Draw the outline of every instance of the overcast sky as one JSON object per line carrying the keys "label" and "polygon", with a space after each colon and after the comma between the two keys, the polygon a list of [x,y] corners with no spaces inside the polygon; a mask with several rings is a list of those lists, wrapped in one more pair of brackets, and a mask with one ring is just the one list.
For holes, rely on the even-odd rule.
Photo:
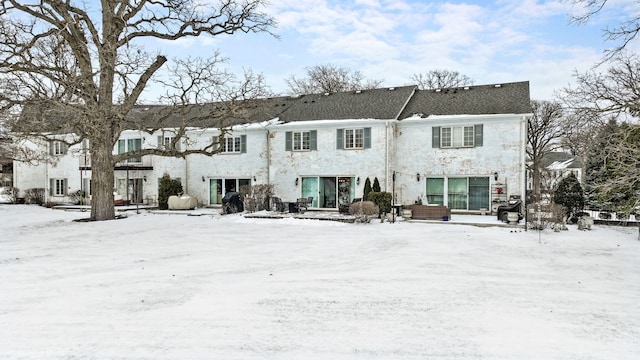
{"label": "overcast sky", "polygon": [[572,83],[574,71],[584,72],[600,60],[604,50],[614,45],[604,41],[602,29],[618,25],[630,14],[636,14],[638,7],[633,0],[609,0],[606,9],[585,25],[570,24],[569,14],[580,10],[563,1],[507,0],[488,1],[370,0],[343,1],[327,0],[272,0],[266,10],[279,22],[275,31],[281,39],[265,34],[240,34],[212,39],[204,38],[162,44],[161,49],[169,55],[180,54],[206,55],[217,49],[229,59],[229,68],[239,73],[243,67],[265,75],[268,84],[275,93],[287,93],[286,79],[292,75],[303,76],[306,67],[329,63],[361,72],[368,78],[384,80],[384,86],[398,86],[410,84],[411,75],[437,69],[457,71],[472,78],[476,85],[530,80],[532,99],[553,99],[554,92]]}

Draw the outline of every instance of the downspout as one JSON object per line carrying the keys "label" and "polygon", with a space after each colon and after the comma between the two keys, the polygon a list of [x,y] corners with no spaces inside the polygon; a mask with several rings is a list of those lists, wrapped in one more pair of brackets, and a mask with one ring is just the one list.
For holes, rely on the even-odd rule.
{"label": "downspout", "polygon": [[[389,122],[385,120],[385,179],[388,181],[385,181],[385,186],[386,188],[388,186],[389,180],[389,173],[390,169],[389,158]],[[388,190],[385,188],[385,192],[386,191]]]}
{"label": "downspout", "polygon": [[266,158],[266,178],[267,176],[266,183],[268,185],[270,185],[270,173],[271,159],[270,150],[271,144],[270,137],[270,133],[269,129],[266,129]]}
{"label": "downspout", "polygon": [[[385,121],[385,128],[386,131],[385,136],[385,144],[386,142],[385,151],[385,179],[387,179],[386,184],[390,183],[389,182],[390,165],[389,162],[390,158],[389,151],[389,121]],[[392,119],[394,123],[400,121],[400,117],[407,107],[409,103],[418,90],[418,86],[414,86],[411,92],[397,114],[394,119]],[[395,146],[395,137],[393,137],[394,143]],[[392,196],[396,196],[393,193]],[[393,161],[395,162],[395,157]],[[395,170],[395,163],[394,167]],[[395,128],[394,131],[395,134]]]}
{"label": "downspout", "polygon": [[527,125],[529,115],[523,115],[521,122],[521,139],[520,143],[522,147],[521,156],[521,172],[522,176],[521,183],[522,188],[521,192],[521,196],[524,212],[525,231],[527,231],[528,225],[528,216],[529,212],[527,208],[528,205],[526,197],[526,185],[527,181],[526,162],[527,131],[528,126]]}

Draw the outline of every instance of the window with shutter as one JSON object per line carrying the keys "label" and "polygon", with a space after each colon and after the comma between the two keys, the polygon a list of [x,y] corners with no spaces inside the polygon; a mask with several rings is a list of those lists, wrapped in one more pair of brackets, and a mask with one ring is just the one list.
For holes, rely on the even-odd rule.
{"label": "window with shutter", "polygon": [[338,129],[338,135],[337,139],[338,145],[338,149],[363,149],[371,147],[371,128],[356,128],[354,129]]}
{"label": "window with shutter", "polygon": [[49,194],[52,196],[66,196],[67,194],[67,179],[55,179],[51,178],[49,183],[50,185]]}
{"label": "window with shutter", "polygon": [[246,153],[246,135],[240,135],[242,136],[230,137],[226,137],[223,142],[221,148],[221,153],[225,153],[229,154],[236,153]]}
{"label": "window with shutter", "polygon": [[465,126],[435,127],[431,128],[433,132],[432,137],[432,147],[449,148],[454,148],[469,147],[482,146],[482,129],[483,129],[482,125],[469,125]]}

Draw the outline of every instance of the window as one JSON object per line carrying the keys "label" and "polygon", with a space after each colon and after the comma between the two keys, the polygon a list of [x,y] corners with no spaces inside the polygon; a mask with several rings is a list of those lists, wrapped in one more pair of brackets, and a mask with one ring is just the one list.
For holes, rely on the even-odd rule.
{"label": "window", "polygon": [[251,178],[228,178],[224,179],[220,178],[209,178],[209,184],[210,198],[209,203],[213,205],[214,204],[221,204],[223,196],[228,192],[238,192],[247,186],[251,186]]}
{"label": "window", "polygon": [[437,148],[450,148],[473,147],[478,147],[483,145],[483,124],[478,124],[476,125],[457,126],[441,127],[437,126],[432,128],[432,147]]}
{"label": "window", "polygon": [[50,155],[57,155],[55,156],[65,155],[67,151],[68,147],[64,142],[60,141],[51,141],[49,144],[50,147],[49,150]]}
{"label": "window", "polygon": [[317,131],[312,130],[310,131],[306,131],[286,132],[285,137],[285,151],[304,151],[317,150]]}
{"label": "window", "polygon": [[240,135],[242,136],[230,137],[226,137],[224,138],[220,149],[221,153],[246,153],[246,135]]}
{"label": "window", "polygon": [[434,205],[444,205],[444,178],[427,178],[427,203]]}
{"label": "window", "polygon": [[[124,139],[118,140],[118,154],[123,154],[129,152],[136,151],[141,149],[142,139],[137,138],[135,139]],[[132,157],[124,161],[127,163],[141,163],[143,158],[139,157]]]}
{"label": "window", "polygon": [[309,132],[296,132],[294,133],[293,134],[293,150],[296,151],[305,150],[309,150],[310,148],[310,139]]}
{"label": "window", "polygon": [[452,209],[460,209],[467,210],[467,199],[468,191],[467,178],[449,178],[448,181],[448,207]]}
{"label": "window", "polygon": [[359,149],[363,148],[363,137],[364,129],[345,129],[345,138],[344,149]]}
{"label": "window", "polygon": [[[165,136],[158,136],[158,148],[160,149],[167,150],[171,150],[172,148],[172,143],[176,137],[168,135],[163,135]],[[180,143],[179,141],[175,143],[175,150],[180,151]]]}
{"label": "window", "polygon": [[427,178],[426,185],[426,190],[428,204],[445,205],[452,209],[461,210],[479,210],[483,208],[489,209],[489,184],[490,182],[489,177],[464,177],[462,178]]}
{"label": "window", "polygon": [[441,128],[441,147],[445,148],[448,147],[469,147],[473,146],[473,137],[474,126],[459,126],[457,127],[445,127]]}
{"label": "window", "polygon": [[52,196],[66,196],[67,194],[67,179],[50,179],[50,185],[49,194]]}
{"label": "window", "polygon": [[354,129],[337,129],[337,149],[362,149],[371,147],[371,128],[356,128]]}

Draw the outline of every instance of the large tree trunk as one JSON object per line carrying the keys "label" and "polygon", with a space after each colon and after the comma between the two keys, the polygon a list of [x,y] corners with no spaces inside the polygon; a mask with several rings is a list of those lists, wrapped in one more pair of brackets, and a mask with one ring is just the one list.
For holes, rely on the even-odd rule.
{"label": "large tree trunk", "polygon": [[91,152],[92,170],[92,192],[91,215],[91,219],[99,221],[104,220],[110,220],[115,218],[114,201],[114,179],[113,146],[110,141],[104,141],[96,140],[92,142]]}

